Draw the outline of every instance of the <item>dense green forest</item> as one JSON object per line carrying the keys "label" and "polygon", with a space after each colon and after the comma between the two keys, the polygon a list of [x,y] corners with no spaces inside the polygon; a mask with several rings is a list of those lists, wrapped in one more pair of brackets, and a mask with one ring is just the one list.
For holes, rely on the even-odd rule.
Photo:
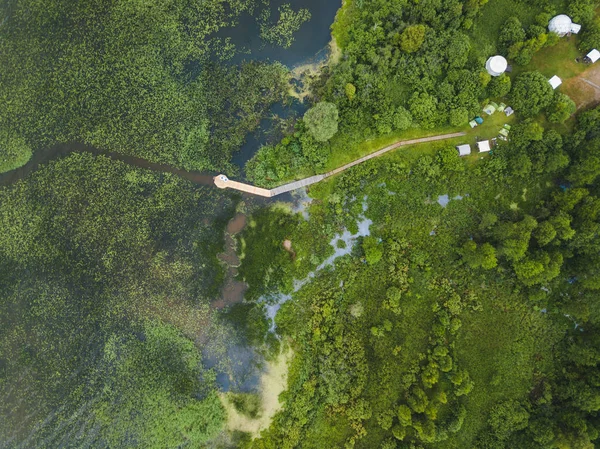
{"label": "dense green forest", "polygon": [[[596,152],[600,127],[600,109],[581,115],[574,133],[563,137],[551,129],[534,136],[527,122],[517,127],[514,139],[474,166],[459,158],[456,151],[441,144],[420,155],[405,152],[354,170],[314,190],[309,222],[276,209],[256,216],[257,225],[245,231],[247,265],[241,270],[255,288],[249,292],[249,297],[294,290],[292,279],[303,279],[335,250],[329,243],[346,228],[353,232],[363,213],[372,220],[371,235],[360,239],[350,254],[337,260],[334,267],[323,268],[284,304],[276,319],[278,330],[288,338],[297,355],[292,362],[284,409],[275,418],[272,427],[250,446],[259,448],[312,447],[352,447],[375,448],[465,447],[488,448],[592,448],[598,436],[600,391],[597,381],[598,351],[598,237],[600,205],[597,182],[600,172]],[[292,240],[295,258],[281,250],[282,239]],[[451,201],[443,208],[436,199],[447,194]],[[523,161],[528,161],[529,171],[522,171]]]}
{"label": "dense green forest", "polygon": [[[293,294],[276,317],[277,328],[295,350],[283,410],[275,416],[271,428],[247,446],[255,448],[329,447],[392,448],[593,448],[599,436],[598,328],[598,163],[595,149],[600,128],[600,109],[580,114],[574,123],[575,103],[564,94],[555,93],[532,61],[537,51],[559,44],[559,37],[547,31],[548,19],[562,11],[585,26],[577,44],[583,53],[599,45],[594,2],[528,2],[492,0],[487,2],[430,1],[347,2],[338,15],[334,33],[345,52],[342,61],[313,80],[313,107],[297,125],[294,133],[276,145],[264,147],[249,165],[251,179],[270,186],[303,173],[322,172],[344,158],[342,154],[381,134],[414,135],[426,130],[463,128],[489,99],[511,103],[519,116],[508,143],[500,142],[489,158],[461,160],[452,145],[436,144],[420,150],[416,148],[356,167],[326,184],[313,187],[309,221],[276,209],[256,215],[257,225],[243,234],[246,251],[242,273],[252,286],[246,299],[277,298],[277,291]],[[372,221],[369,237],[360,237],[350,252],[329,268],[321,263],[344,246],[343,231],[354,232],[365,216]],[[484,71],[486,57],[496,53],[505,54],[514,66],[514,74],[493,78]],[[282,251],[281,241],[292,241],[293,256]]]}
{"label": "dense green forest", "polygon": [[[547,110],[550,121],[560,122],[568,119],[574,105],[562,96],[552,97],[553,93],[545,81],[540,84],[527,82],[528,75],[511,91],[513,77],[506,74],[493,79],[485,70],[486,59],[493,54],[505,54],[515,66],[515,74],[530,62],[536,52],[559,43],[558,36],[547,31],[548,20],[556,13],[567,12],[576,20],[586,24],[578,46],[586,52],[600,44],[600,29],[594,21],[594,2],[586,0],[567,2],[559,0],[543,0],[532,2],[517,0],[478,0],[474,1],[442,0],[422,1],[348,1],[340,11],[333,27],[335,37],[344,50],[341,62],[326,69],[312,81],[312,100],[316,108],[328,103],[335,111],[326,120],[318,120],[315,128],[309,112],[296,126],[295,132],[277,144],[263,147],[248,165],[250,180],[272,187],[284,180],[333,168],[348,152],[381,135],[405,136],[409,133],[426,133],[442,127],[465,128],[469,120],[481,113],[481,106],[487,99],[510,100],[526,118]],[[557,112],[557,106],[569,112],[565,115]]]}
{"label": "dense green forest", "polygon": [[[95,2],[0,0],[0,172],[14,171],[0,186],[0,448],[141,448],[592,449],[600,439],[600,239],[600,108],[597,100],[582,102],[573,80],[598,68],[574,61],[600,45],[600,22],[596,0],[344,0],[332,25],[331,55],[298,76],[276,60],[257,60],[233,43],[234,35],[251,40],[248,17],[262,45],[294,52],[298,33],[315,19],[315,2],[251,0],[103,0]],[[330,170],[395,141],[464,130],[461,138],[404,148],[352,168],[309,189],[305,205],[292,198],[263,202],[185,180],[174,169],[241,174],[232,157],[277,104],[289,103],[300,89],[307,95],[304,116],[273,120],[275,131],[244,168],[249,182],[266,187]],[[20,176],[18,169],[35,156],[74,142],[98,149],[64,154]],[[511,132],[488,153],[460,158],[454,145],[497,136],[500,128]],[[550,18],[562,12],[583,26],[580,35],[561,38],[547,30]],[[494,78],[485,69],[488,56],[506,55],[512,71]],[[147,170],[102,153],[120,153],[173,167]],[[235,278],[243,283],[243,302],[227,303],[223,293]],[[515,115],[484,115],[481,108],[491,101],[512,105]],[[565,79],[562,87],[554,91],[547,79],[557,73]],[[482,114],[486,122],[473,130],[467,123]],[[234,232],[228,227],[241,216],[244,223]],[[270,371],[279,362],[286,376]]]}

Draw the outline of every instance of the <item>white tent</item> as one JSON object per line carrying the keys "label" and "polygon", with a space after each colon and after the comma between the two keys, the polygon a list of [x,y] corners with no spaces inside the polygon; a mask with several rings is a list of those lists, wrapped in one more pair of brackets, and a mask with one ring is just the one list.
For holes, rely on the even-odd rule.
{"label": "white tent", "polygon": [[573,23],[570,17],[566,15],[562,14],[557,16],[550,20],[548,27],[549,31],[557,34],[562,37],[572,32],[572,27]]}
{"label": "white tent", "polygon": [[459,156],[465,156],[471,154],[471,146],[468,144],[464,144],[456,147],[459,152]]}
{"label": "white tent", "polygon": [[589,52],[586,56],[591,62],[592,63],[593,63],[597,62],[600,58],[600,51],[596,50],[598,49],[593,49],[593,50]]}
{"label": "white tent", "polygon": [[490,143],[487,139],[486,141],[482,141],[477,143],[479,151],[480,152],[488,152],[491,150]]}
{"label": "white tent", "polygon": [[573,23],[571,27],[571,33],[574,34],[579,34],[580,31],[582,27],[582,25]]}
{"label": "white tent", "polygon": [[555,75],[549,81],[549,82],[554,90],[555,89],[559,87],[562,83],[562,81],[559,77]]}
{"label": "white tent", "polygon": [[507,70],[508,64],[506,59],[503,56],[498,55],[491,57],[487,60],[486,65],[486,69],[490,75],[495,76],[499,76],[503,74]]}

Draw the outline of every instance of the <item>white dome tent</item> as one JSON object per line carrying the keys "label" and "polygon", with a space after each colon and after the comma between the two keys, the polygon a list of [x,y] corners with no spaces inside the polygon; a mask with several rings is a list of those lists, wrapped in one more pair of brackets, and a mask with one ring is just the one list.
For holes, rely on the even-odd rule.
{"label": "white dome tent", "polygon": [[579,32],[578,25],[573,23],[570,17],[566,15],[562,14],[557,16],[550,20],[548,28],[550,32],[552,32],[562,37],[573,32],[575,27]]}
{"label": "white dome tent", "polygon": [[503,56],[498,55],[491,57],[487,60],[486,65],[486,69],[490,75],[497,77],[503,74],[507,70],[508,64],[506,59]]}

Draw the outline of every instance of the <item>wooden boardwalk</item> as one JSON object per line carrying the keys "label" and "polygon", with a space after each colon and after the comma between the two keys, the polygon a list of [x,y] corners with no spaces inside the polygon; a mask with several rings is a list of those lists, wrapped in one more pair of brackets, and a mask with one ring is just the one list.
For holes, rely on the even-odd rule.
{"label": "wooden boardwalk", "polygon": [[423,143],[450,139],[464,136],[466,133],[461,132],[415,139],[398,142],[340,167],[324,174],[317,175],[283,185],[270,190],[230,180],[224,175],[220,174],[214,178],[215,185],[220,188],[231,188],[240,191],[264,197],[272,197],[304,187],[317,183],[329,177],[340,173],[352,167],[396,149],[402,146],[413,145]]}

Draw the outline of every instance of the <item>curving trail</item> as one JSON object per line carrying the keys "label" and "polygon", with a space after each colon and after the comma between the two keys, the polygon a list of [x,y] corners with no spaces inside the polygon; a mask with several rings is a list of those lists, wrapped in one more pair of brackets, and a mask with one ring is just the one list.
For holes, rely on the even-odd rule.
{"label": "curving trail", "polygon": [[329,177],[340,173],[352,167],[396,149],[403,146],[450,139],[466,135],[465,131],[464,132],[454,133],[415,139],[398,142],[340,167],[327,173],[313,176],[277,187],[270,190],[230,180],[224,175],[219,175],[214,178],[214,182],[216,186],[223,189],[228,188],[264,197],[272,197],[317,183]]}

